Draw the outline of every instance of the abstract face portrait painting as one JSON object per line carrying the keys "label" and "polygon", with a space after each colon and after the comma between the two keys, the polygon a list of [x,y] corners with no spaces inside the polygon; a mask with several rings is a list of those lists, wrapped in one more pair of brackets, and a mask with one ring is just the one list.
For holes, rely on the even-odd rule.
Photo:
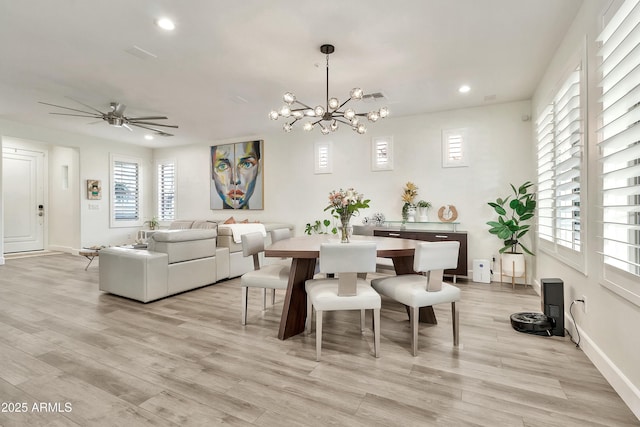
{"label": "abstract face portrait painting", "polygon": [[211,209],[263,209],[263,181],[262,164],[263,140],[258,140],[239,143],[211,146],[211,184],[210,205]]}

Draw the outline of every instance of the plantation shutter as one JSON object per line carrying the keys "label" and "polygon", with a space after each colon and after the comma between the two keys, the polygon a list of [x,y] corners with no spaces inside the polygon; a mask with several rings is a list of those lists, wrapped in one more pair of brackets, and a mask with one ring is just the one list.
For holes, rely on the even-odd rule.
{"label": "plantation shutter", "polygon": [[374,141],[375,147],[375,163],[378,168],[383,169],[387,169],[390,160],[389,155],[389,142],[386,140],[379,139]]}
{"label": "plantation shutter", "polygon": [[174,162],[158,163],[157,175],[158,199],[158,207],[157,216],[160,221],[171,221],[175,220],[175,199],[176,177],[176,166]]}
{"label": "plantation shutter", "polygon": [[134,162],[119,161],[115,160],[113,166],[114,203],[113,204],[115,221],[127,221],[138,220],[140,216],[139,207],[139,164]]}
{"label": "plantation shutter", "polygon": [[550,104],[543,112],[537,122],[538,158],[538,192],[537,196],[538,210],[538,234],[540,238],[550,241],[554,240],[554,131],[553,108]]}
{"label": "plantation shutter", "polygon": [[580,195],[582,156],[583,151],[580,88],[580,66],[569,75],[569,76],[557,92],[552,103],[543,110],[536,124],[537,135],[538,185],[538,234],[540,238],[579,252],[580,248]]}
{"label": "plantation shutter", "polygon": [[640,276],[640,100],[640,11],[639,0],[626,0],[605,28],[597,40],[602,44],[599,54],[602,59],[600,84],[602,91],[599,135],[602,170],[601,174],[603,219],[603,260],[606,265],[612,266],[636,276]]}
{"label": "plantation shutter", "polygon": [[555,109],[555,205],[556,242],[560,245],[578,251],[580,250],[580,187],[582,152],[582,140],[580,94],[580,71],[576,70],[570,76],[560,91],[554,103]]}

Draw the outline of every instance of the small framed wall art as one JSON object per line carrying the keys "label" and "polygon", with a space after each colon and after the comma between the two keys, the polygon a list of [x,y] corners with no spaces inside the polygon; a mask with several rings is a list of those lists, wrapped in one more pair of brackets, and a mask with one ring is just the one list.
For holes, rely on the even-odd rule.
{"label": "small framed wall art", "polygon": [[87,180],[87,199],[92,200],[99,200],[102,198],[102,194],[101,181],[99,180],[94,180],[91,179]]}

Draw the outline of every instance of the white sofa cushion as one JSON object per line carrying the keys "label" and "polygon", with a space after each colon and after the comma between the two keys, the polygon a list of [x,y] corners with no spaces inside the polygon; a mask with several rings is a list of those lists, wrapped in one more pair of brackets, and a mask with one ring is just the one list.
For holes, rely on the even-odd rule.
{"label": "white sofa cushion", "polygon": [[215,256],[216,252],[216,229],[189,229],[187,230],[165,230],[154,233],[149,244],[148,250],[152,251],[166,253],[168,256],[168,263],[171,264],[191,260]]}
{"label": "white sofa cushion", "polygon": [[199,240],[215,238],[217,235],[216,229],[177,229],[175,230],[165,230],[159,231],[153,234],[152,239],[156,242],[177,242]]}

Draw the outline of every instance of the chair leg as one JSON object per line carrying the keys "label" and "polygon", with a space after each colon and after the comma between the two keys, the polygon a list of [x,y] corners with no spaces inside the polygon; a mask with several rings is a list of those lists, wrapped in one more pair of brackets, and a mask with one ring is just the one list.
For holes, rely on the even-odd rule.
{"label": "chair leg", "polygon": [[267,300],[266,292],[266,288],[262,288],[262,309],[263,311],[266,310],[266,298]]}
{"label": "chair leg", "polygon": [[316,361],[320,361],[322,341],[322,316],[323,312],[321,311],[316,310]]}
{"label": "chair leg", "polygon": [[456,305],[454,301],[451,304],[452,313],[452,317],[453,333],[454,346],[459,346],[459,313],[456,309]]}
{"label": "chair leg", "polygon": [[246,287],[242,287],[241,290],[242,290],[241,305],[241,323],[242,325],[246,325],[247,316],[248,294],[248,288]]}
{"label": "chair leg", "polygon": [[275,289],[271,289],[271,305],[274,305],[275,303],[275,293],[276,295]]}
{"label": "chair leg", "polygon": [[365,327],[366,310],[362,309],[359,311],[361,312],[360,319],[360,323],[361,333],[364,333]]}
{"label": "chair leg", "polygon": [[418,342],[418,328],[419,312],[419,308],[415,307],[410,307],[410,318],[412,338],[411,341],[412,350],[412,354],[414,357],[417,356]]}
{"label": "chair leg", "polygon": [[374,349],[375,357],[378,358],[380,357],[379,352],[380,354],[380,309],[373,309],[373,317],[374,339]]}
{"label": "chair leg", "polygon": [[311,301],[309,297],[307,297],[307,313],[305,323],[305,329],[307,333],[311,333],[311,326],[313,314],[313,307]]}

